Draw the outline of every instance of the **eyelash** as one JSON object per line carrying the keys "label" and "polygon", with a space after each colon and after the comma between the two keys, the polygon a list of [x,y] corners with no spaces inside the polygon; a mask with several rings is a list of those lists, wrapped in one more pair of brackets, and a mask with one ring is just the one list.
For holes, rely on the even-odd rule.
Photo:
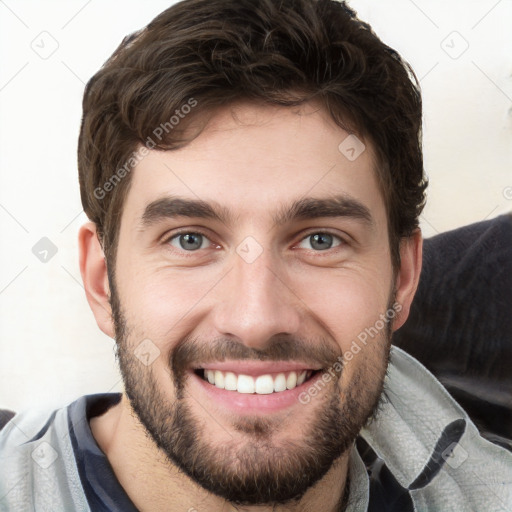
{"label": "eyelash", "polygon": [[[306,249],[309,251],[320,257],[325,254],[332,255],[333,251],[338,250],[344,246],[348,245],[347,240],[336,234],[328,230],[312,230],[303,236],[294,247],[313,235],[316,234],[327,234],[332,236],[339,241],[339,244],[329,249],[322,250]],[[212,241],[207,233],[199,229],[195,230],[186,229],[173,233],[172,235],[165,237],[162,243],[171,247],[173,252],[178,252],[186,257],[194,256],[195,253],[201,251],[201,249],[194,251],[187,251],[183,249],[178,249],[170,246],[170,241],[184,234],[195,234],[203,236],[211,243],[219,246]]]}

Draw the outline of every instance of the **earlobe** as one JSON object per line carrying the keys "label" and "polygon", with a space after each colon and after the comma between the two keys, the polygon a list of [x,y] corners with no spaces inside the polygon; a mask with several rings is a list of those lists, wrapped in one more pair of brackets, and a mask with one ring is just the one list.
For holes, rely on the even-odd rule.
{"label": "earlobe", "polygon": [[393,324],[393,332],[404,324],[409,315],[411,305],[418,286],[422,263],[422,249],[423,241],[420,229],[418,228],[413,232],[411,236],[402,239],[400,245],[400,251],[401,263],[396,280],[396,301],[401,305],[401,309]]}
{"label": "earlobe", "polygon": [[87,299],[99,327],[107,335],[114,338],[114,332],[111,309],[109,301],[109,290],[107,268],[103,250],[98,239],[95,222],[88,222],[79,229],[79,265]]}

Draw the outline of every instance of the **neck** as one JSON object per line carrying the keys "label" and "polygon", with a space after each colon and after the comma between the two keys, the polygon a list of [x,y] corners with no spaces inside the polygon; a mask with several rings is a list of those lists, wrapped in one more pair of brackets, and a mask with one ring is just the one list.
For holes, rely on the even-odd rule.
{"label": "neck", "polygon": [[121,401],[101,416],[95,417],[90,420],[91,431],[98,444],[107,457],[119,482],[135,505],[142,512],[148,511],[155,512],[173,510],[182,510],[192,512],[226,512],[230,511],[245,512],[296,512],[310,510],[317,510],[337,512],[344,509],[344,499],[348,467],[349,451],[337,460],[322,479],[305,493],[301,500],[292,504],[278,505],[236,506],[217,496],[213,495],[194,482],[170,462],[149,436],[133,411],[124,393]]}

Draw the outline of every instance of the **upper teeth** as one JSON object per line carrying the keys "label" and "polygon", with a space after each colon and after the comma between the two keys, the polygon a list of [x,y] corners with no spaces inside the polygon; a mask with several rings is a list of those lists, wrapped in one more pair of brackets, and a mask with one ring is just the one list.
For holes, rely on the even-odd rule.
{"label": "upper teeth", "polygon": [[306,370],[299,372],[292,371],[287,374],[281,373],[275,375],[267,374],[255,377],[242,374],[237,375],[232,372],[224,372],[217,370],[205,370],[205,376],[209,382],[219,388],[249,394],[253,393],[260,394],[268,394],[293,389],[303,383],[306,379],[308,371]]}

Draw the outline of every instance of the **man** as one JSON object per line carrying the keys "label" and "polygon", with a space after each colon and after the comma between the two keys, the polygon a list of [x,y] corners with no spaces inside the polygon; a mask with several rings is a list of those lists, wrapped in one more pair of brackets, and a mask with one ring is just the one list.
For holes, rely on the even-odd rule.
{"label": "man", "polygon": [[[80,266],[87,298],[101,330],[116,339],[117,353],[126,393],[90,395],[45,416],[26,412],[13,417],[0,434],[2,457],[0,502],[5,510],[277,511],[434,510],[506,510],[511,504],[512,455],[480,437],[470,419],[423,366],[402,351],[390,348],[391,334],[406,321],[421,271],[422,240],[418,225],[425,189],[421,149],[421,99],[413,74],[397,53],[383,44],[345,4],[329,0],[185,0],[162,13],[143,30],[127,38],[86,87],[78,152],[80,185],[84,209],[91,221],[79,230]],[[370,453],[378,457],[369,476],[363,460]]]}

